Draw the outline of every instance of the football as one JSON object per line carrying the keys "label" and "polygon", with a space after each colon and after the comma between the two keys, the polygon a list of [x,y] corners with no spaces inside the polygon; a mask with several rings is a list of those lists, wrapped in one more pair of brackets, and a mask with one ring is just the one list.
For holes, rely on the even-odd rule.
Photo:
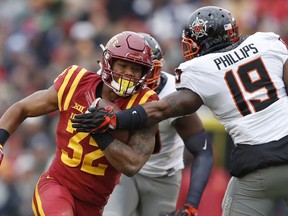
{"label": "football", "polygon": [[[111,134],[117,139],[127,144],[129,139],[129,131],[127,130],[120,129],[116,129],[114,130],[110,130]],[[105,99],[101,99],[97,102],[96,107],[102,107],[106,109],[110,109],[115,113],[116,113],[122,110],[116,105],[110,101],[109,101]]]}

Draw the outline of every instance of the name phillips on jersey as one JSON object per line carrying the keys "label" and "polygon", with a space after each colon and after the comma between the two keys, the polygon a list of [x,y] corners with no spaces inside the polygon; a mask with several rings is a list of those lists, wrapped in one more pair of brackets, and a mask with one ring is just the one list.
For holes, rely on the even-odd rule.
{"label": "name phillips on jersey", "polygon": [[251,54],[256,54],[259,52],[258,50],[253,43],[241,47],[239,50],[233,52],[219,57],[213,60],[219,70],[220,70],[233,64],[238,62],[243,59],[247,58],[251,56]]}

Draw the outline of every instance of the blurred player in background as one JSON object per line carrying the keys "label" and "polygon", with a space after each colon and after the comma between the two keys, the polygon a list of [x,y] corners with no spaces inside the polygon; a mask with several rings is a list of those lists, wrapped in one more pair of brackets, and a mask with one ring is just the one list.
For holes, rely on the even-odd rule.
{"label": "blurred player in background", "polygon": [[[106,113],[107,118],[114,119],[106,124],[113,124],[113,128],[135,128],[154,124],[170,117],[187,115],[196,111],[204,104],[211,109],[215,116],[223,125],[232,138],[235,146],[231,153],[230,168],[231,178],[222,204],[223,216],[271,216],[279,200],[288,200],[288,108],[288,98],[286,88],[288,84],[288,54],[287,47],[278,34],[271,32],[260,32],[247,36],[238,35],[238,26],[234,17],[230,12],[222,8],[210,6],[197,9],[190,15],[184,28],[182,41],[183,55],[186,60],[176,70],[177,81],[176,86],[178,91],[169,95],[157,102],[152,102],[123,111],[113,115]],[[97,112],[93,115],[96,120],[105,114]],[[94,127],[103,122],[97,122]]]}
{"label": "blurred player in background", "polygon": [[103,50],[102,69],[102,77],[79,66],[75,65],[68,67],[55,79],[54,84],[49,89],[38,91],[14,104],[6,111],[0,120],[0,127],[1,161],[3,157],[3,145],[8,138],[26,118],[42,115],[58,110],[60,115],[56,135],[57,148],[55,157],[47,171],[41,176],[36,186],[32,206],[35,215],[44,215],[48,216],[63,215],[71,216],[76,215],[91,215],[100,216],[110,194],[119,180],[120,172],[130,176],[138,172],[143,165],[149,158],[154,148],[154,138],[158,128],[156,124],[140,130],[129,130],[130,136],[125,139],[118,134],[119,138],[113,137],[113,133],[108,132],[100,134],[77,132],[72,126],[71,119],[75,114],[88,113],[95,108],[87,110],[96,98],[102,98],[112,102],[122,109],[128,108],[137,104],[158,100],[157,94],[148,88],[144,87],[146,77],[152,70],[152,54],[149,46],[142,36],[136,33],[127,31],[116,35],[109,40],[106,47],[102,46]]}
{"label": "blurred player in background", "polygon": [[[184,144],[189,151],[195,156],[192,164],[190,188],[188,194],[185,205],[182,209],[170,215],[184,215],[182,211],[189,211],[191,215],[196,215],[198,206],[203,192],[208,181],[213,163],[212,145],[207,135],[204,130],[202,123],[196,113],[188,116],[168,119],[159,123],[159,132],[156,137],[156,146],[158,148],[139,172],[130,178],[122,174],[120,183],[117,185],[110,197],[107,204],[104,209],[104,216],[130,216],[135,215],[148,216],[158,216],[162,213],[175,211],[181,182],[181,171],[184,167],[183,160],[183,156]],[[148,34],[141,33],[149,44],[153,53],[153,62],[154,66],[152,75],[146,80],[147,86],[156,91],[160,99],[169,94],[176,91],[175,87],[175,76],[162,71],[161,72],[164,61],[163,54],[161,48],[156,40]]]}

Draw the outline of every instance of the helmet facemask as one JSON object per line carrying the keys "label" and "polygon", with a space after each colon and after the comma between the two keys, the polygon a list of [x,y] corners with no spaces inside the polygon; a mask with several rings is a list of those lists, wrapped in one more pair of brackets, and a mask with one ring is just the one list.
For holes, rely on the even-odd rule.
{"label": "helmet facemask", "polygon": [[146,80],[146,84],[151,90],[155,90],[159,85],[160,83],[160,79],[162,68],[164,63],[164,59],[162,58],[159,60],[154,60],[153,63],[153,72],[152,70],[151,75],[148,75]]}
{"label": "helmet facemask", "polygon": [[200,48],[191,38],[185,37],[184,33],[182,39],[182,54],[184,58],[186,61],[190,60],[195,57],[198,56],[200,49]]}
{"label": "helmet facemask", "polygon": [[143,66],[142,67],[142,75],[140,78],[136,78],[134,75],[126,74],[119,72],[113,71],[112,67],[108,67],[103,70],[102,71],[102,78],[104,83],[109,87],[118,95],[122,97],[124,97],[132,95],[136,93],[143,85],[145,83],[146,77],[149,73],[149,69]]}

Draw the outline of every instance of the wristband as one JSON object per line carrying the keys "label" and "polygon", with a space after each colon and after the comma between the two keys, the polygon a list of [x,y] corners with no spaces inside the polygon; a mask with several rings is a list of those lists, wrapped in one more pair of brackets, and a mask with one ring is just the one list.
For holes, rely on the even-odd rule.
{"label": "wristband", "polygon": [[0,131],[0,144],[2,147],[3,148],[5,144],[5,143],[8,139],[10,135],[8,131],[4,129],[1,128]]}
{"label": "wristband", "polygon": [[145,110],[140,104],[129,109],[116,113],[117,123],[117,128],[122,129],[139,129],[145,126],[147,119],[147,114]]}
{"label": "wristband", "polygon": [[103,151],[113,142],[115,138],[109,133],[107,132],[103,133],[90,133],[90,135],[96,142],[99,148]]}

